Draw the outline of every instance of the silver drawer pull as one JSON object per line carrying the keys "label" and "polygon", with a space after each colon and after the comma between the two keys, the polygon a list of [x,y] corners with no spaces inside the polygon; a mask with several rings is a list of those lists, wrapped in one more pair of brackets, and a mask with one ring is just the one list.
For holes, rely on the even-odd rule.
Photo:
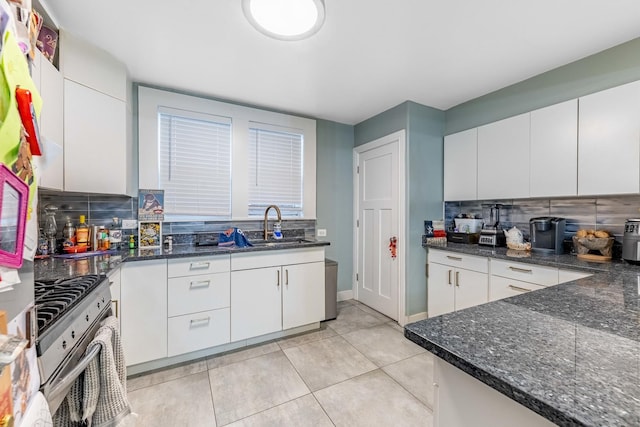
{"label": "silver drawer pull", "polygon": [[455,276],[455,283],[458,288],[460,286],[459,275],[460,274],[459,271],[456,271]]}
{"label": "silver drawer pull", "polygon": [[464,260],[461,258],[463,257],[458,257],[452,256],[447,255],[447,258],[451,260],[460,261]]}
{"label": "silver drawer pull", "polygon": [[210,317],[205,317],[207,318],[194,319],[190,320],[190,327],[207,326],[210,322]]}
{"label": "silver drawer pull", "polygon": [[210,266],[210,262],[198,262],[194,263],[190,263],[190,268],[191,270],[200,269],[208,269]]}
{"label": "silver drawer pull", "polygon": [[516,291],[525,292],[530,292],[533,290],[525,288],[516,286],[514,285],[508,285],[509,288]]}
{"label": "silver drawer pull", "polygon": [[525,269],[511,266],[507,267],[513,271],[525,273],[531,273],[534,271],[530,269]]}
{"label": "silver drawer pull", "polygon": [[201,281],[192,281],[190,284],[190,289],[205,288],[209,287],[211,282],[210,280],[205,280]]}

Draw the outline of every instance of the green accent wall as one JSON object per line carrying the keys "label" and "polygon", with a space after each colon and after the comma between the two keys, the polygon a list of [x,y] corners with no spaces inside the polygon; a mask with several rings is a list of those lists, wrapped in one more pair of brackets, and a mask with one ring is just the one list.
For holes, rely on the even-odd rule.
{"label": "green accent wall", "polygon": [[323,120],[317,120],[316,126],[317,173],[316,184],[317,216],[316,229],[322,228],[327,230],[327,237],[321,237],[317,239],[329,241],[332,245],[325,247],[326,257],[338,262],[338,291],[352,290],[353,264],[353,177],[352,173],[354,138],[354,126]]}
{"label": "green accent wall", "polygon": [[446,111],[445,118],[445,135],[461,131],[585,95],[634,81],[640,79],[640,37],[633,40],[544,73],[456,106]]}
{"label": "green accent wall", "polygon": [[405,234],[397,237],[407,239],[406,269],[406,316],[427,311],[427,287],[425,274],[426,252],[421,245],[424,219],[443,218],[443,137],[445,112],[408,101],[355,125],[355,147],[367,143],[402,129],[406,129],[406,211],[407,215]]}

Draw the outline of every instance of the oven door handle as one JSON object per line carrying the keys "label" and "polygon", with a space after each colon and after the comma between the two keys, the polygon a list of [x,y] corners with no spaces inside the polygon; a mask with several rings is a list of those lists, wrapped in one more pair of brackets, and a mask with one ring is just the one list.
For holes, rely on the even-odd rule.
{"label": "oven door handle", "polygon": [[64,378],[60,379],[56,384],[53,384],[48,394],[52,398],[62,392],[66,394],[73,383],[85,370],[89,364],[100,352],[102,348],[102,344],[96,344],[91,349]]}

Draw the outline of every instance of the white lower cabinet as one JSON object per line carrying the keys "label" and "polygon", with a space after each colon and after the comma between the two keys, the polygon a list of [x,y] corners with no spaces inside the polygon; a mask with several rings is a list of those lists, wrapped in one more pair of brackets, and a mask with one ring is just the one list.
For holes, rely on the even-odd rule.
{"label": "white lower cabinet", "polygon": [[167,260],[150,260],[128,263],[124,263],[121,268],[121,331],[126,365],[133,365],[167,357]]}
{"label": "white lower cabinet", "polygon": [[112,312],[113,316],[114,316],[120,320],[120,311],[121,289],[121,272],[119,266],[117,269],[109,274],[108,278],[110,285]]}
{"label": "white lower cabinet", "polygon": [[429,250],[428,277],[428,316],[432,317],[488,302],[488,258],[464,255],[434,250]]}
{"label": "white lower cabinet", "polygon": [[230,308],[213,310],[172,317],[168,318],[168,355],[169,357],[191,352],[227,343],[230,341]]}
{"label": "white lower cabinet", "polygon": [[592,274],[582,272],[573,270],[564,270],[560,269],[558,272],[558,283],[563,283],[588,277],[592,275]]}
{"label": "white lower cabinet", "polygon": [[231,289],[231,341],[236,341],[309,324],[323,320],[324,316],[324,249],[312,248],[303,250],[237,254],[232,256]]}
{"label": "white lower cabinet", "polygon": [[491,262],[491,270],[489,300],[492,301],[536,290],[542,289],[545,287],[558,284],[558,269],[556,268],[492,259]]}
{"label": "white lower cabinet", "polygon": [[172,259],[168,260],[168,278],[167,285],[168,307],[168,357],[175,356],[224,344],[230,342],[230,255],[219,255]]}

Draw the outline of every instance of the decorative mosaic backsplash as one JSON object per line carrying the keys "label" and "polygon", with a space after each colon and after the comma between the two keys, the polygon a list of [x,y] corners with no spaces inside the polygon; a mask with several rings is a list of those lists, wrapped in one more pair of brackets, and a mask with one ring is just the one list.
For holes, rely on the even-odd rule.
{"label": "decorative mosaic backsplash", "polygon": [[640,217],[640,195],[627,196],[587,198],[543,199],[447,202],[445,202],[445,217],[446,227],[453,225],[453,218],[461,213],[480,214],[486,223],[489,223],[490,206],[497,203],[502,204],[500,224],[505,228],[516,226],[524,232],[525,238],[529,238],[529,218],[549,216],[566,218],[565,238],[569,238],[580,228],[606,230],[613,234],[618,242],[622,242],[625,219]]}
{"label": "decorative mosaic backsplash", "polygon": [[[138,199],[125,196],[69,193],[44,190],[39,190],[38,217],[41,229],[44,225],[45,215],[44,210],[47,205],[52,205],[58,208],[55,216],[60,238],[62,238],[62,230],[68,216],[74,224],[78,224],[80,215],[85,215],[87,224],[92,225],[111,225],[113,216],[122,219],[137,219],[137,213]],[[232,227],[241,228],[248,238],[256,240],[261,239],[264,223],[262,219],[257,220],[172,222],[164,222],[162,226],[162,236],[173,235],[175,244],[188,243],[194,243],[194,233],[218,233]],[[316,220],[282,220],[283,237],[288,238],[294,237],[315,238]],[[137,230],[122,230],[125,237],[131,234],[137,235]],[[272,227],[273,220],[270,215],[269,226]]]}

